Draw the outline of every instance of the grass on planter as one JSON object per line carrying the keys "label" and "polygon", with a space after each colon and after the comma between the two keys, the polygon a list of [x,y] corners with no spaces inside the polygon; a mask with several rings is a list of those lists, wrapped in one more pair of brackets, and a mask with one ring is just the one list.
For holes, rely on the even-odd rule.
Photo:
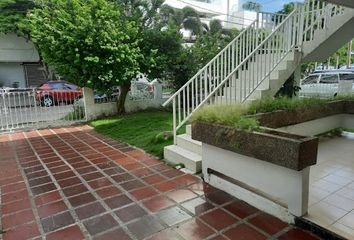
{"label": "grass on planter", "polygon": [[195,112],[191,118],[191,122],[195,121],[199,121],[210,122],[224,125],[233,127],[239,129],[251,131],[259,129],[259,123],[255,118],[246,116],[248,112],[248,108],[244,105],[238,104],[234,104],[232,105],[214,105],[206,106]]}
{"label": "grass on planter", "polygon": [[248,130],[250,131],[259,130],[259,123],[252,115],[259,113],[263,113],[272,112],[278,110],[286,110],[290,111],[310,107],[319,106],[331,101],[340,100],[354,100],[354,96],[343,96],[329,99],[309,98],[288,98],[266,99],[255,101],[248,105],[243,104],[221,105],[214,105],[206,106],[197,111],[192,117],[190,121],[202,121],[215,123],[233,127],[243,130]]}
{"label": "grass on planter", "polygon": [[[147,152],[161,158],[163,157],[163,147],[173,144],[173,136],[167,136],[166,132],[172,131],[172,113],[163,111],[152,111],[150,112],[142,112],[99,120],[92,121],[90,124],[99,132],[113,138],[143,149]],[[181,127],[179,134],[184,133],[186,127]]]}
{"label": "grass on planter", "polygon": [[330,99],[308,98],[280,98],[276,99],[267,99],[255,101],[250,104],[248,110],[248,114],[264,113],[271,112],[278,110],[288,110],[290,111],[302,108],[312,107],[321,105],[329,101],[331,101],[334,99],[328,100]]}

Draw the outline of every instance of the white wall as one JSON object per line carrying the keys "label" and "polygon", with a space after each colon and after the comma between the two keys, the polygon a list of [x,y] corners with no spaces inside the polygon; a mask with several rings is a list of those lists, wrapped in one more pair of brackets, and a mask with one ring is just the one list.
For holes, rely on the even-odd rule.
{"label": "white wall", "polygon": [[22,63],[4,63],[0,62],[0,86],[2,85],[5,87],[12,87],[13,82],[19,82],[19,87],[21,88],[25,88],[26,86],[25,75],[23,65],[20,64]]}
{"label": "white wall", "polygon": [[19,37],[15,34],[0,34],[0,62],[38,62],[39,60],[39,56],[38,52],[34,46],[31,42],[26,40],[25,38]]}

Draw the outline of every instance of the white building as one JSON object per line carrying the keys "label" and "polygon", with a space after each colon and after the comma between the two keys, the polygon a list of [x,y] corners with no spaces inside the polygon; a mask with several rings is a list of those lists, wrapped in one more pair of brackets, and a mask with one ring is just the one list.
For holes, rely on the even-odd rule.
{"label": "white building", "polygon": [[45,81],[45,79],[41,65],[39,63],[40,58],[38,52],[32,42],[26,40],[25,38],[19,37],[15,34],[0,34],[0,87],[9,87],[24,88],[33,86],[37,86],[41,83]]}
{"label": "white building", "polygon": [[[182,9],[188,6],[194,8],[198,12],[202,14],[207,16],[207,18],[202,18],[202,22],[209,24],[209,20],[216,19],[220,20],[225,28],[234,28],[241,29],[248,26],[251,22],[255,20],[257,16],[256,12],[248,11],[243,11],[240,4],[240,0],[166,0],[165,4],[177,9]],[[184,30],[183,33],[184,35],[188,34],[188,30]]]}

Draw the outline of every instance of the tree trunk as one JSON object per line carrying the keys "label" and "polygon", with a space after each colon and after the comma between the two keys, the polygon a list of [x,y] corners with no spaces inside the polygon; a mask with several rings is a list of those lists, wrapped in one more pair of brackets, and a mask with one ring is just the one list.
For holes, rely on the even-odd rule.
{"label": "tree trunk", "polygon": [[117,113],[120,115],[125,113],[125,101],[128,93],[130,89],[131,84],[130,82],[126,82],[128,83],[124,83],[121,87],[120,85],[120,91],[119,96],[117,102]]}

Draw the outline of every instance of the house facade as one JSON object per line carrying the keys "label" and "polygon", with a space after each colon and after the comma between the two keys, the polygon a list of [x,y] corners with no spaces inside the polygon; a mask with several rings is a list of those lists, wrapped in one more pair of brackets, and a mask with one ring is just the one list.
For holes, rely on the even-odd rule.
{"label": "house facade", "polygon": [[34,87],[39,85],[44,82],[46,78],[43,69],[42,65],[39,63],[40,59],[38,52],[33,43],[29,41],[22,37],[20,37],[15,34],[0,34],[0,87],[23,88]]}

